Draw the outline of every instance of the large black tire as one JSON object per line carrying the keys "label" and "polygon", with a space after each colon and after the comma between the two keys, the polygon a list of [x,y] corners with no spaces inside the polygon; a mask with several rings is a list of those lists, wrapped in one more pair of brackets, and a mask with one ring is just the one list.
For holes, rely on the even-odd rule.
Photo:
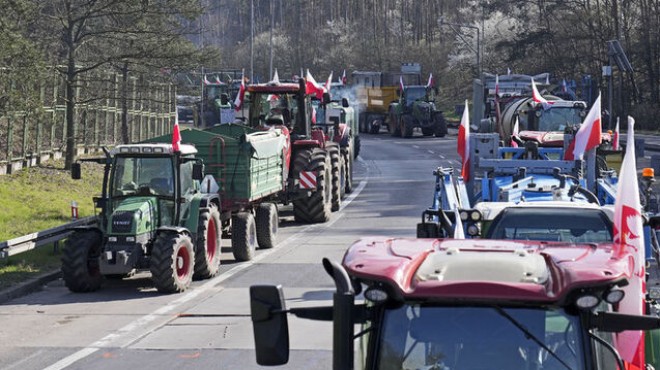
{"label": "large black tire", "polygon": [[326,145],[326,150],[330,158],[332,179],[331,182],[332,205],[331,210],[334,212],[339,210],[341,206],[342,192],[342,159],[338,143],[332,142],[328,142]]}
{"label": "large black tire", "polygon": [[414,126],[414,119],[411,115],[407,114],[405,114],[401,117],[402,125],[402,136],[405,138],[410,138],[413,136]]}
{"label": "large black tire", "polygon": [[162,293],[176,293],[185,291],[191,284],[194,272],[195,258],[195,252],[191,237],[189,235],[170,232],[163,232],[157,235],[152,248],[150,264],[150,270],[152,275],[152,279],[157,290]]}
{"label": "large black tire", "polygon": [[396,137],[401,137],[401,130],[399,116],[393,111],[391,112],[390,113],[390,126],[393,126],[390,130],[391,136]]}
{"label": "large black tire", "polygon": [[276,240],[279,224],[279,219],[277,207],[274,203],[261,203],[256,208],[256,226],[257,240],[259,248],[264,249],[273,248],[276,244]]}
{"label": "large black tire", "polygon": [[354,157],[351,152],[351,147],[342,147],[341,150],[345,165],[345,178],[344,193],[349,194],[353,191],[353,177],[352,179],[353,171],[353,161]]}
{"label": "large black tire", "polygon": [[429,136],[434,135],[435,131],[435,125],[431,127],[423,127],[421,128],[423,136]]}
{"label": "large black tire", "polygon": [[367,131],[366,127],[367,123],[367,114],[363,112],[359,114],[358,119],[358,128],[360,133],[366,133]]}
{"label": "large black tire", "polygon": [[211,205],[208,209],[200,212],[198,223],[198,230],[197,239],[195,245],[195,256],[194,279],[205,279],[216,275],[219,269],[221,249],[222,245],[220,215],[216,205]]}
{"label": "large black tire", "polygon": [[293,206],[294,218],[297,222],[312,223],[320,223],[328,221],[331,215],[332,196],[331,191],[332,187],[331,182],[332,177],[330,159],[325,150],[318,148],[309,148],[297,152],[294,161],[294,176],[299,177],[299,174],[304,171],[309,171],[317,173],[317,188],[309,196],[303,195],[293,200]]}
{"label": "large black tire", "polygon": [[355,136],[353,141],[354,145],[353,146],[354,150],[353,151],[353,158],[356,159],[359,155],[361,147],[361,140],[359,136]]}
{"label": "large black tire", "polygon": [[252,213],[248,212],[240,212],[232,216],[232,230],[231,234],[232,246],[232,253],[237,261],[248,261],[254,258],[258,244],[257,237],[257,232],[255,219]]}
{"label": "large black tire", "polygon": [[92,230],[74,232],[67,240],[63,252],[61,261],[63,278],[66,286],[73,292],[89,292],[98,290],[101,286],[103,277],[100,272],[99,260],[100,256],[102,239],[100,233]]}
{"label": "large black tire", "polygon": [[447,124],[443,114],[439,112],[434,115],[435,127],[435,136],[438,137],[444,137],[448,132]]}

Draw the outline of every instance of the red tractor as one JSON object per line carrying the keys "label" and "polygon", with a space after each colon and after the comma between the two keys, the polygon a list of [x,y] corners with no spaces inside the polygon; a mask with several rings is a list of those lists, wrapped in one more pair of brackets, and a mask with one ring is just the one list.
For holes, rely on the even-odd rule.
{"label": "red tractor", "polygon": [[[624,290],[640,281],[630,260],[634,251],[609,244],[580,244],[509,240],[381,238],[358,241],[348,249],[341,265],[324,259],[323,265],[336,284],[333,306],[286,308],[281,286],[252,286],[250,290],[257,363],[261,365],[281,365],[289,360],[287,313],[303,318],[333,322],[333,369],[404,369],[633,369],[644,368],[644,338],[641,331],[660,328],[660,318],[636,314],[623,308],[630,302],[643,302],[644,294],[624,294]],[[362,293],[366,302],[356,302],[355,297]],[[360,340],[360,351],[356,351],[355,338]],[[636,353],[629,352],[631,343]]]}
{"label": "red tractor", "polygon": [[283,179],[285,191],[280,195],[284,204],[292,203],[295,220],[299,222],[314,223],[328,221],[332,211],[339,210],[344,192],[347,169],[346,155],[352,155],[351,148],[342,150],[341,143],[347,142],[341,137],[347,133],[339,127],[335,130],[316,126],[312,121],[313,114],[311,96],[307,94],[305,79],[299,79],[297,83],[273,83],[248,85],[245,105],[247,111],[245,124],[251,127],[260,127],[265,130],[279,129],[285,134],[287,142],[284,149],[284,159]]}

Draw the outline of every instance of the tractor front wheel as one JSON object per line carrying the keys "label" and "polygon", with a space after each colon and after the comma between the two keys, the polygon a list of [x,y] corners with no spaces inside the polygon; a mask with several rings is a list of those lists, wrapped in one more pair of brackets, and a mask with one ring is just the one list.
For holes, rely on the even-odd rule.
{"label": "tractor front wheel", "polygon": [[414,126],[414,119],[411,115],[407,114],[406,114],[401,117],[402,125],[402,134],[404,138],[410,138],[413,136]]}
{"label": "tractor front wheel", "polygon": [[65,285],[73,292],[89,292],[98,290],[101,286],[103,278],[100,271],[99,260],[101,252],[101,247],[102,239],[99,232],[88,230],[83,231],[76,231],[67,239],[62,258],[62,272]]}
{"label": "tractor front wheel", "polygon": [[354,156],[351,152],[351,147],[344,147],[340,149],[344,159],[345,167],[345,181],[344,192],[349,195],[353,190],[353,181],[352,177],[353,171],[353,160]]}
{"label": "tractor front wheel", "polygon": [[326,143],[326,149],[330,157],[332,178],[332,205],[331,209],[333,212],[338,211],[341,206],[342,190],[341,188],[343,184],[342,179],[342,165],[343,159],[340,152],[340,148],[338,144],[334,142]]}
{"label": "tractor front wheel", "polygon": [[441,112],[434,114],[435,128],[435,136],[438,137],[443,137],[448,133],[447,124],[443,114]]}
{"label": "tractor front wheel", "polygon": [[200,212],[198,223],[198,228],[197,241],[195,244],[195,258],[194,279],[205,279],[216,275],[219,269],[221,248],[222,246],[220,217],[218,209],[216,205],[211,205],[208,209]]}
{"label": "tractor front wheel", "polygon": [[248,212],[239,212],[232,217],[232,229],[231,233],[232,247],[232,251],[234,256],[237,261],[248,261],[254,258],[256,252],[258,240],[255,219],[252,213]]}
{"label": "tractor front wheel", "polygon": [[159,234],[153,244],[150,265],[150,270],[152,275],[152,279],[158,291],[162,293],[174,293],[183,292],[190,286],[194,272],[195,253],[193,244],[189,235],[169,232],[164,232]]}

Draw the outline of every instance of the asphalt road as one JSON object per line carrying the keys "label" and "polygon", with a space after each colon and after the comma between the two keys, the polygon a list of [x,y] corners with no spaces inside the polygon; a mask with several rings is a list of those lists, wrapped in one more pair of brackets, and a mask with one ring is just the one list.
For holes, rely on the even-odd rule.
{"label": "asphalt road", "polygon": [[[50,282],[43,290],[0,305],[0,369],[123,369],[128,368],[153,369],[257,369],[249,310],[248,287],[254,284],[282,284],[287,299],[286,306],[331,304],[333,284],[319,263],[324,256],[340,261],[346,248],[357,239],[371,235],[415,236],[415,228],[423,210],[430,205],[434,182],[432,171],[439,166],[458,166],[455,135],[439,138],[417,136],[411,139],[392,138],[384,132],[379,135],[363,135],[360,158],[355,165],[355,190],[328,223],[313,225],[295,224],[289,208],[281,208],[281,225],[276,248],[258,252],[256,259],[248,263],[235,263],[231,255],[229,241],[224,242],[221,273],[213,279],[194,282],[192,289],[182,294],[164,295],[157,293],[146,273],[121,281],[107,281],[101,290],[86,294],[73,294],[59,281]],[[290,363],[280,369],[331,369],[331,323],[289,318],[291,345]]]}

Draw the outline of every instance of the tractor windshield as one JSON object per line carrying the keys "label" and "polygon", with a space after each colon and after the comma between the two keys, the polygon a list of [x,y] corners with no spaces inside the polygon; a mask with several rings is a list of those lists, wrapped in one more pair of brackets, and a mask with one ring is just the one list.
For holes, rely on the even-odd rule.
{"label": "tractor windshield", "polygon": [[539,110],[540,114],[538,126],[538,131],[548,132],[551,131],[564,131],[566,127],[575,126],[579,126],[582,121],[581,111],[582,113],[584,109],[571,107],[552,107],[545,110]]}
{"label": "tractor windshield", "polygon": [[376,354],[379,369],[391,370],[412,369],[522,369],[573,370],[584,369],[583,347],[580,334],[583,330],[579,318],[560,309],[441,306],[419,305],[404,305],[398,308],[385,310],[382,328]]}
{"label": "tractor windshield", "polygon": [[406,105],[408,106],[412,105],[414,101],[419,100],[425,100],[426,94],[427,92],[425,87],[410,87],[405,89]]}
{"label": "tractor windshield", "polygon": [[147,195],[157,195],[167,197],[174,197],[174,177],[172,157],[128,157],[118,156],[115,160],[111,189],[113,197],[137,194],[141,192]]}
{"label": "tractor windshield", "polygon": [[294,96],[287,94],[265,93],[250,93],[250,119],[249,126],[256,127],[261,125],[270,124],[291,125],[295,114],[297,110],[297,102]]}

